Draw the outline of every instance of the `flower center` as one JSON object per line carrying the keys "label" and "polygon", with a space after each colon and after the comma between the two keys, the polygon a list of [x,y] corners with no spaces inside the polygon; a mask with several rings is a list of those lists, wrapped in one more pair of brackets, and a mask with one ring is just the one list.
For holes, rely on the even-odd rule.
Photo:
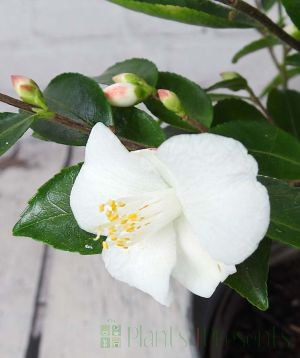
{"label": "flower center", "polygon": [[99,208],[100,213],[104,215],[106,222],[98,226],[96,241],[102,235],[107,236],[107,240],[102,243],[103,249],[107,249],[112,245],[120,248],[126,250],[133,244],[147,235],[157,231],[178,216],[181,211],[181,208],[174,194],[173,190],[165,190],[165,191],[146,196],[138,199],[132,198],[121,200],[117,200],[111,199],[104,203],[100,203]]}

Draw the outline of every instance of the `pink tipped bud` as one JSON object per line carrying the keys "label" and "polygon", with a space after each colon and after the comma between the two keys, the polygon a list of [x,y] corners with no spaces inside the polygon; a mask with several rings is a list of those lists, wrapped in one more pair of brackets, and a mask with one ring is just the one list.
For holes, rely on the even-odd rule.
{"label": "pink tipped bud", "polygon": [[23,86],[29,86],[30,88],[34,88],[33,87],[32,83],[33,81],[26,77],[18,75],[13,75],[12,74],[11,79],[13,86],[17,93],[20,91],[20,87]]}
{"label": "pink tipped bud", "polygon": [[135,85],[128,83],[116,83],[105,88],[104,90],[104,94],[105,94],[108,101],[111,105],[118,107],[129,107],[134,105],[142,101],[144,97],[139,94],[139,87]]}
{"label": "pink tipped bud", "polygon": [[163,89],[158,89],[157,92],[159,98],[163,105],[169,110],[181,117],[185,115],[185,112],[183,108],[180,100],[177,95],[173,92],[169,90]]}
{"label": "pink tipped bud", "polygon": [[138,86],[141,91],[143,92],[144,98],[148,97],[149,96],[155,92],[155,88],[149,85],[144,79],[133,73],[121,73],[117,75],[116,75],[112,78],[115,83],[129,83]]}
{"label": "pink tipped bud", "polygon": [[38,86],[34,81],[26,77],[18,75],[12,75],[11,78],[13,86],[16,92],[19,96],[24,102],[40,108],[46,111],[48,110],[48,106],[47,106],[44,98],[43,95]]}

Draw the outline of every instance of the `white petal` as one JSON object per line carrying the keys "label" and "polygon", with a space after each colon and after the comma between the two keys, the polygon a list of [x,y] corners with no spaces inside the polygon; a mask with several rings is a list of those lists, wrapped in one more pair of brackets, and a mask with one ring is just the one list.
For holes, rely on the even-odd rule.
{"label": "white petal", "polygon": [[224,263],[234,265],[243,261],[254,252],[267,230],[270,218],[270,205],[267,190],[257,180],[257,164],[253,157],[249,155],[241,143],[235,140],[211,134],[202,134],[198,135],[183,135],[172,138],[164,143],[157,151],[157,156],[169,170],[172,183],[183,208],[184,213],[197,235],[200,245],[215,259]]}
{"label": "white petal", "polygon": [[103,251],[102,256],[106,267],[109,273],[115,278],[141,290],[149,294],[159,302],[165,305],[169,305],[170,301],[169,283],[171,273],[175,265],[176,259],[176,255],[175,232],[172,225],[170,225],[153,235],[139,242],[132,246],[127,250],[110,245],[109,249]]}
{"label": "white petal", "polygon": [[208,298],[213,294],[219,283],[224,281],[228,276],[236,272],[235,265],[225,265],[212,259],[208,253],[200,246],[198,239],[192,231],[190,226],[186,219],[182,217],[176,221],[175,225],[177,234],[177,262],[174,270],[173,275],[179,282],[192,292],[197,295]]}
{"label": "white petal", "polygon": [[124,197],[139,195],[142,193],[155,191],[167,188],[166,184],[148,161],[141,157],[129,153],[116,136],[106,127],[102,124],[98,122],[94,127],[89,138],[86,148],[85,162],[77,177],[72,190],[70,201],[72,210],[77,221],[80,227],[89,232],[96,233],[99,222],[99,204],[107,201],[110,199],[116,199]]}

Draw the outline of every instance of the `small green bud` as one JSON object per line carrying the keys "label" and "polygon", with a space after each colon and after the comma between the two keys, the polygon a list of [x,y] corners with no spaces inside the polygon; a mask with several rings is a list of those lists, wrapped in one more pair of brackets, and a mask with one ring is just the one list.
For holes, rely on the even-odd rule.
{"label": "small green bud", "polygon": [[34,106],[36,106],[40,108],[45,111],[48,111],[48,107],[45,100],[43,95],[38,86],[34,81],[26,77],[17,75],[12,75],[11,78],[13,86],[15,90],[19,96],[24,102]]}
{"label": "small green bud", "polygon": [[177,115],[181,117],[185,116],[185,112],[180,100],[177,95],[173,92],[169,90],[163,89],[158,89],[157,92],[159,98],[163,105],[169,110],[173,112]]}

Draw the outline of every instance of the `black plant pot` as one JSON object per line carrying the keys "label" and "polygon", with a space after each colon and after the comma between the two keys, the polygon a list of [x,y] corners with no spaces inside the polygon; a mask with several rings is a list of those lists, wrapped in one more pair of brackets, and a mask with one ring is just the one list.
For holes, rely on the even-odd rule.
{"label": "black plant pot", "polygon": [[269,279],[269,290],[270,308],[265,312],[260,311],[249,304],[246,300],[224,285],[220,285],[211,299],[207,300],[197,296],[193,296],[193,317],[197,348],[201,358],[284,358],[300,358],[300,251],[276,245],[273,249]]}

